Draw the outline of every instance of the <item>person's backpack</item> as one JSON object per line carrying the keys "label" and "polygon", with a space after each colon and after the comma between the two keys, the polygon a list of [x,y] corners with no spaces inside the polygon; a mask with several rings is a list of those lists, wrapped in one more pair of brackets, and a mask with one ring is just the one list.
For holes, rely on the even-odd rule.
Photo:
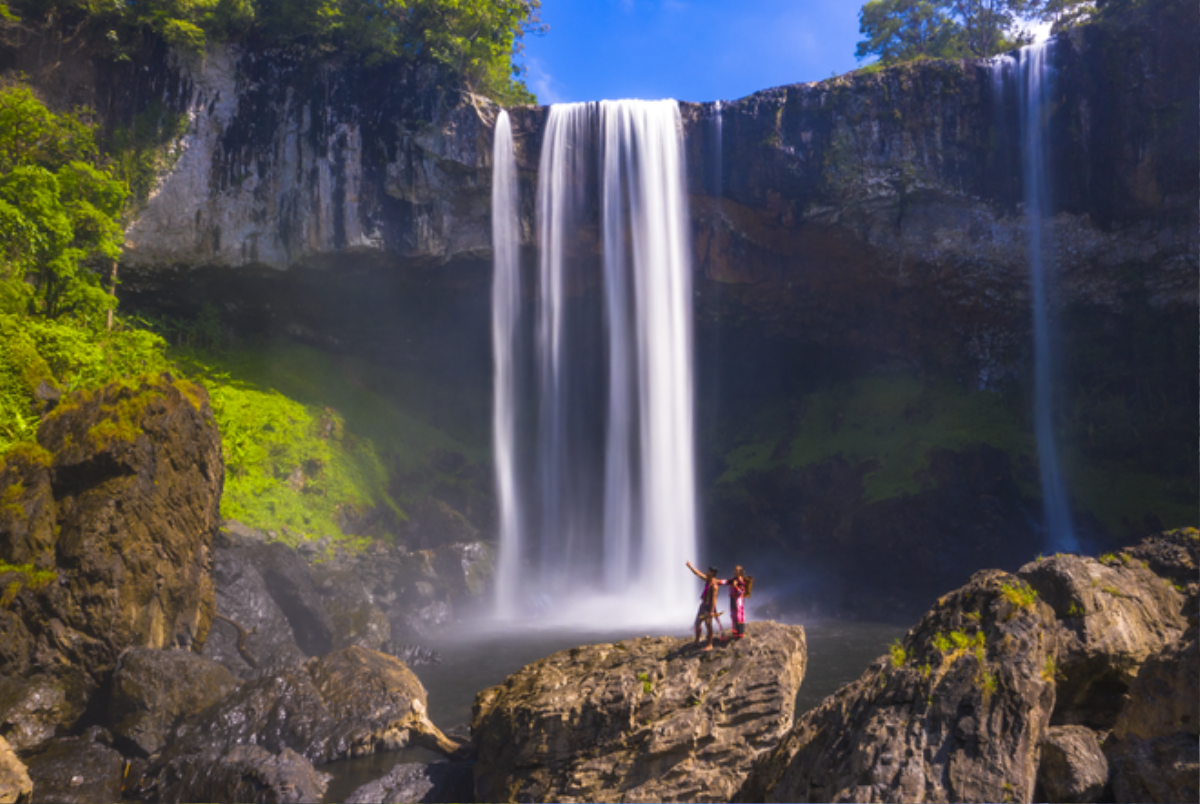
{"label": "person's backpack", "polygon": [[754,580],[752,576],[744,575],[745,585],[745,593],[744,595],[747,599],[751,596],[753,585]]}

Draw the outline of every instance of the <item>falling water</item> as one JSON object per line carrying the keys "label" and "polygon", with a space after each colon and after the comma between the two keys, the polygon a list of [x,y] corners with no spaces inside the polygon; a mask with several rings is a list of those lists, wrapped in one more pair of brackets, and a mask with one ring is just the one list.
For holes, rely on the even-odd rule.
{"label": "falling water", "polygon": [[694,585],[683,564],[696,550],[690,261],[687,240],[680,116],[675,102],[618,101],[551,106],[543,139],[537,199],[539,260],[537,306],[534,317],[536,393],[517,396],[536,401],[533,487],[515,497],[525,532],[502,540],[498,584],[518,596],[526,610],[542,610],[560,620],[613,624],[686,617]]}
{"label": "falling water", "polygon": [[518,574],[516,564],[521,553],[522,523],[518,497],[518,474],[515,446],[517,427],[517,381],[516,362],[521,295],[519,261],[518,185],[510,122],[507,112],[501,111],[496,121],[493,152],[492,233],[494,252],[494,269],[492,293],[492,334],[494,365],[494,393],[493,434],[500,522],[500,542],[507,547],[500,552],[497,573],[497,593],[499,612],[506,617],[516,616],[518,592],[512,583]]}
{"label": "falling water", "polygon": [[1051,60],[1053,40],[1023,48],[1019,53],[1019,74],[1021,98],[1022,163],[1026,213],[1029,223],[1029,238],[1034,344],[1034,385],[1035,431],[1038,448],[1048,547],[1057,552],[1078,551],[1078,543],[1074,533],[1065,487],[1059,465],[1053,431],[1052,379],[1056,371],[1047,287],[1054,270],[1054,250],[1045,221],[1051,210],[1049,179],[1052,166],[1045,149],[1045,137],[1051,105]]}

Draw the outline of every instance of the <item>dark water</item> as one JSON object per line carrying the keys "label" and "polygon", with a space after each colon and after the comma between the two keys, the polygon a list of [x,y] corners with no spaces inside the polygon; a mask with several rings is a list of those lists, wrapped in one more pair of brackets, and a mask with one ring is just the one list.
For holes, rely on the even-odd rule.
{"label": "dark water", "polygon": [[[491,633],[484,629],[429,644],[441,654],[442,664],[412,667],[428,692],[429,717],[443,730],[469,723],[475,693],[497,684],[522,667],[557,651],[584,644],[607,642],[649,635],[635,630],[583,632],[577,631],[534,631]],[[886,653],[889,642],[905,633],[902,625],[830,620],[804,622],[808,651],[808,669],[797,698],[797,715],[810,709],[841,686],[858,678],[875,659]],[[426,762],[441,758],[423,749],[414,748],[321,766],[320,770],[335,774],[325,801],[341,801],[361,785],[385,775],[398,762]],[[690,636],[684,630],[678,636]]]}

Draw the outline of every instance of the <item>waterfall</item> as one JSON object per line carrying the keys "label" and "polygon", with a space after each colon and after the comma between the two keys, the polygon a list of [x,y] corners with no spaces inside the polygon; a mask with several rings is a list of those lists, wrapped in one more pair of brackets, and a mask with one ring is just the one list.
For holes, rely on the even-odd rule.
{"label": "waterfall", "polygon": [[1046,151],[1045,138],[1050,114],[1052,72],[1050,64],[1053,40],[1020,49],[1019,65],[1022,160],[1022,176],[1025,198],[1025,210],[1029,224],[1029,238],[1034,346],[1034,397],[1035,433],[1038,450],[1048,548],[1056,552],[1073,552],[1079,549],[1073,528],[1066,490],[1059,465],[1053,430],[1052,378],[1057,374],[1055,341],[1050,314],[1047,288],[1055,267],[1054,247],[1045,220],[1052,213],[1049,178],[1053,166]]}
{"label": "waterfall", "polygon": [[511,617],[517,614],[517,590],[513,583],[517,576],[517,563],[521,554],[522,522],[518,498],[518,471],[516,457],[518,327],[521,303],[519,255],[518,185],[510,121],[507,113],[501,110],[496,121],[493,146],[492,235],[494,258],[492,297],[492,334],[494,370],[493,446],[495,459],[500,543],[506,547],[500,551],[497,570],[497,603],[502,616]]}
{"label": "waterfall", "polygon": [[607,101],[552,106],[548,114],[539,166],[537,213],[539,255],[537,304],[533,314],[532,363],[536,367],[531,392],[514,396],[537,409],[521,411],[498,428],[531,418],[532,482],[513,496],[520,533],[501,536],[498,588],[510,590],[527,612],[541,610],[554,619],[607,625],[686,618],[693,603],[694,582],[683,563],[696,552],[690,260],[680,118],[675,102]]}

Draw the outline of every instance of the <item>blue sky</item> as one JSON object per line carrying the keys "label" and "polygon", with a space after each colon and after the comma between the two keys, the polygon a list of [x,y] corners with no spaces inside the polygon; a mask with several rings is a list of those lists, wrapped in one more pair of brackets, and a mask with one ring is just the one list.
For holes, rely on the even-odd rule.
{"label": "blue sky", "polygon": [[542,103],[629,98],[705,101],[735,99],[772,86],[824,79],[860,66],[853,56],[858,38],[858,0],[543,0],[541,17],[551,28],[546,35],[525,37],[526,82]]}

